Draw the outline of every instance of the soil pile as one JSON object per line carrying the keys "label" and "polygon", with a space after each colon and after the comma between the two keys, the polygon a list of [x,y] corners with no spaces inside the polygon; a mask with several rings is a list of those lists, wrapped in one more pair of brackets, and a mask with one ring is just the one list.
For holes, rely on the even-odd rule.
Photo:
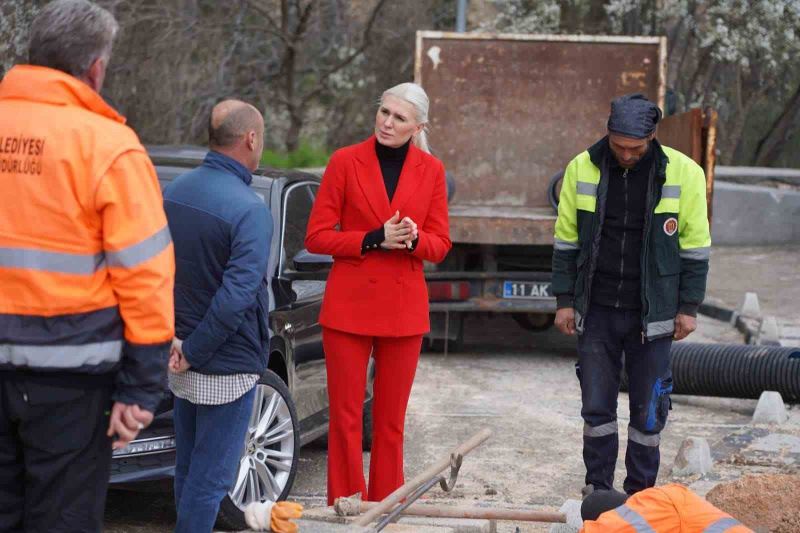
{"label": "soil pile", "polygon": [[776,475],[749,475],[733,482],[720,483],[707,493],[706,499],[721,510],[731,515],[758,533],[795,533],[800,532],[800,509],[797,504],[800,500],[800,476],[796,475],[774,474]]}

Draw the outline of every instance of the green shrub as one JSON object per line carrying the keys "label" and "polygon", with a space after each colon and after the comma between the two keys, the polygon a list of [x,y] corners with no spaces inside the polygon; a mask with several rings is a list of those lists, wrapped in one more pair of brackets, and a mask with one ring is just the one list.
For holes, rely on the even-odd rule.
{"label": "green shrub", "polygon": [[321,167],[326,166],[332,152],[323,147],[315,146],[303,140],[297,150],[288,153],[271,150],[264,150],[261,161],[263,165],[275,168],[291,169],[296,168]]}

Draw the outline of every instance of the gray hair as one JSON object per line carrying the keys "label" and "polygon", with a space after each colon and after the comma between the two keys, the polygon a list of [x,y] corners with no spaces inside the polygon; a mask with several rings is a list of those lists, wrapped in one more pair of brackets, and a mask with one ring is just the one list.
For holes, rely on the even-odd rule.
{"label": "gray hair", "polygon": [[388,94],[404,100],[412,104],[416,112],[416,118],[417,122],[424,125],[423,130],[417,135],[413,139],[414,144],[423,151],[430,153],[430,149],[427,137],[428,127],[427,129],[428,121],[429,99],[423,88],[419,84],[407,82],[397,85],[387,90],[382,94],[381,103]]}
{"label": "gray hair", "polygon": [[105,9],[87,0],[54,0],[42,9],[32,23],[29,49],[29,64],[57,69],[76,77],[83,77],[97,58],[104,58],[107,62],[110,57],[113,42],[119,27],[113,15]]}

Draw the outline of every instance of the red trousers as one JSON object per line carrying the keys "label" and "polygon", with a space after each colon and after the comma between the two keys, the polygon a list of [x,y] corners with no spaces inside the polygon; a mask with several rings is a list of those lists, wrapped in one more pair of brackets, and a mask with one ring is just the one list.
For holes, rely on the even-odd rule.
{"label": "red trousers", "polygon": [[[328,443],[328,505],[332,505],[337,496],[350,496],[359,492],[369,501],[380,501],[403,484],[403,440],[405,415],[422,343],[422,336],[396,337],[375,337],[352,334],[323,327],[323,342],[326,361],[330,419]],[[363,473],[362,422],[368,364],[371,353],[374,357],[376,374],[373,392],[373,441],[370,461],[369,488],[367,492]]]}

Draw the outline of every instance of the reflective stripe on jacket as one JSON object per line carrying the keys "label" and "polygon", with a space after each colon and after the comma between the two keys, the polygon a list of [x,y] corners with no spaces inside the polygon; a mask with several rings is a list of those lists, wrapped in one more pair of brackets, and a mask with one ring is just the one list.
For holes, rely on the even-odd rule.
{"label": "reflective stripe on jacket", "polygon": [[[642,291],[642,331],[648,339],[670,336],[674,330],[674,318],[678,312],[694,315],[704,297],[711,242],[707,215],[705,177],[701,167],[684,154],[653,141],[653,149],[657,150],[654,168],[650,180],[641,259]],[[558,307],[575,307],[577,330],[582,333],[583,320],[590,302],[590,290],[598,253],[608,187],[607,157],[612,157],[605,138],[571,161],[566,169],[560,195],[553,258],[553,292],[558,299]]]}
{"label": "reflective stripe on jacket", "polygon": [[162,390],[164,363],[173,334],[173,296],[174,262],[173,251],[154,168],[137,137],[120,116],[85,83],[65,73],[48,68],[24,65],[11,68],[0,85],[0,232],[0,369],[45,373],[62,372],[89,374],[117,373],[115,399],[154,409]]}
{"label": "reflective stripe on jacket", "polygon": [[586,521],[580,533],[752,533],[752,530],[743,525],[738,521],[720,510],[682,485],[670,484],[660,487],[653,487],[637,493],[630,497],[622,506],[602,514],[594,521]]}

